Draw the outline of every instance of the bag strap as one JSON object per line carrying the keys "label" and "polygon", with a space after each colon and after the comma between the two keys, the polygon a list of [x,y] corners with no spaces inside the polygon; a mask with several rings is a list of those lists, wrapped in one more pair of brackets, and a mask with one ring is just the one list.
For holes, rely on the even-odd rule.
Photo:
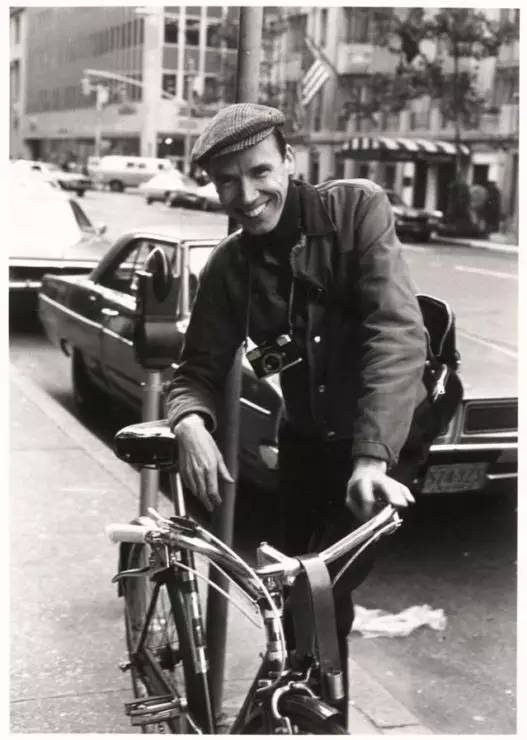
{"label": "bag strap", "polygon": [[[312,655],[317,651],[320,665],[322,698],[331,705],[339,702],[344,696],[343,676],[336,627],[333,590],[329,573],[327,567],[318,554],[300,556],[303,571],[295,580],[290,595],[295,633],[297,657],[301,658],[307,655]],[[313,643],[316,635],[316,645]]]}

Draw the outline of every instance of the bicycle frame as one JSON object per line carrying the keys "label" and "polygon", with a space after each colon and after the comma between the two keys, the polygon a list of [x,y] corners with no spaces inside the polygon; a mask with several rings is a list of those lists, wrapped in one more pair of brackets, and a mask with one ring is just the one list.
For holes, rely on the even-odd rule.
{"label": "bicycle frame", "polygon": [[[175,619],[189,619],[192,629],[192,639],[196,648],[195,665],[201,686],[201,699],[193,709],[193,717],[205,732],[214,733],[217,729],[208,691],[208,670],[204,632],[197,592],[197,581],[200,576],[195,567],[194,552],[203,555],[218,568],[259,608],[266,632],[266,648],[263,661],[230,730],[230,734],[239,734],[254,713],[261,713],[270,733],[277,728],[287,732],[287,718],[280,715],[278,702],[285,692],[309,693],[320,704],[321,712],[327,712],[328,708],[309,688],[310,670],[304,675],[293,671],[288,662],[287,648],[283,632],[283,586],[291,585],[302,567],[298,558],[287,557],[271,546],[262,543],[257,550],[258,567],[253,569],[211,533],[186,516],[182,492],[179,484],[174,496],[177,515],[167,520],[151,509],[152,519],[141,518],[141,525],[115,525],[115,530],[108,529],[110,538],[116,541],[146,542],[151,546],[154,557],[149,570],[156,584],[141,637],[134,658],[140,660],[143,642],[161,583],[171,581],[176,588],[168,590]],[[326,564],[346,556],[354,549],[354,554],[333,580],[336,581],[365,548],[382,536],[395,530],[402,523],[395,510],[388,506],[369,521],[319,554]],[[113,580],[133,575],[125,570]],[[166,691],[171,689],[160,675]],[[180,592],[179,600],[172,593]],[[212,587],[216,586],[205,578]]]}

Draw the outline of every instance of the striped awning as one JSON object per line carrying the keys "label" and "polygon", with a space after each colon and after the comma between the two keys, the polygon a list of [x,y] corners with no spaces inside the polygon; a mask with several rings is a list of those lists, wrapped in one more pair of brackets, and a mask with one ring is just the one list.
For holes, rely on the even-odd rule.
{"label": "striped awning", "polygon": [[441,140],[416,138],[356,136],[352,138],[342,146],[342,155],[346,158],[365,160],[400,161],[428,160],[433,161],[447,161],[458,155],[465,156],[470,156],[470,148],[464,144],[455,145],[455,143]]}

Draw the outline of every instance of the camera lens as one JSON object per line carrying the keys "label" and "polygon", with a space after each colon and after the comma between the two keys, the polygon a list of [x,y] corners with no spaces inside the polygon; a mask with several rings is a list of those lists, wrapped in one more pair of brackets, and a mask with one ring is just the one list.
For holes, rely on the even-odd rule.
{"label": "camera lens", "polygon": [[262,366],[266,374],[278,372],[281,369],[282,363],[280,354],[276,353],[267,353],[262,359]]}

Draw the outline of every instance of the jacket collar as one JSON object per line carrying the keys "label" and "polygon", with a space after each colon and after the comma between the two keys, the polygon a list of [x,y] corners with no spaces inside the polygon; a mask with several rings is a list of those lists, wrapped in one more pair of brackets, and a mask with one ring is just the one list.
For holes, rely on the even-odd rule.
{"label": "jacket collar", "polygon": [[327,235],[337,230],[327,210],[317,189],[313,186],[307,183],[300,181],[294,181],[299,193],[300,199],[302,230],[307,236],[318,236]]}
{"label": "jacket collar", "polygon": [[299,190],[300,197],[302,232],[302,236],[300,240],[293,248],[291,252],[291,265],[294,277],[310,285],[319,293],[325,292],[325,288],[320,269],[320,256],[317,252],[317,243],[309,238],[327,236],[336,233],[336,228],[317,189],[311,185],[303,182],[295,182]]}

